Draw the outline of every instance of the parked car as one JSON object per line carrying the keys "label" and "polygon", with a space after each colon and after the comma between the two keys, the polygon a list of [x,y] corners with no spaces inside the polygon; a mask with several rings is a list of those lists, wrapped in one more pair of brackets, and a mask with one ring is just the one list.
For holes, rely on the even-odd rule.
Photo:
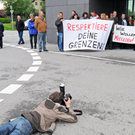
{"label": "parked car", "polygon": [[28,22],[32,19],[29,19],[24,22],[25,25],[24,30],[28,30]]}

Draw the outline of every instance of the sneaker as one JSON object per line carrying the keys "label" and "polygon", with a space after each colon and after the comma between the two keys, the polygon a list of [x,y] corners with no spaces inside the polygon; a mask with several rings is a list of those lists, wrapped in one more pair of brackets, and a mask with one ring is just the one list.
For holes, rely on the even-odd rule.
{"label": "sneaker", "polygon": [[25,44],[25,42],[20,43],[23,44]]}
{"label": "sneaker", "polygon": [[43,51],[49,51],[47,49]]}
{"label": "sneaker", "polygon": [[41,50],[38,51],[41,52]]}

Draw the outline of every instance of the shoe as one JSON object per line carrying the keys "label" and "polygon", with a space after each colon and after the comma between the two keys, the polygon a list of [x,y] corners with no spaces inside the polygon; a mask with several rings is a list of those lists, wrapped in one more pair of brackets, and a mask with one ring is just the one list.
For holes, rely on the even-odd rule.
{"label": "shoe", "polygon": [[22,43],[18,42],[19,45]]}
{"label": "shoe", "polygon": [[35,50],[37,47],[34,47]]}
{"label": "shoe", "polygon": [[25,42],[20,43],[23,44],[25,44]]}
{"label": "shoe", "polygon": [[43,51],[49,51],[47,49]]}
{"label": "shoe", "polygon": [[41,50],[38,51],[41,52]]}
{"label": "shoe", "polygon": [[30,48],[33,49],[33,47]]}

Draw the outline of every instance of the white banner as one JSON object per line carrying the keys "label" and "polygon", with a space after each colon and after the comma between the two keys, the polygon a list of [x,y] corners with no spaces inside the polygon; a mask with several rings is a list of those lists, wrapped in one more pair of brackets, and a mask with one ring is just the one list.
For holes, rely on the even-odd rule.
{"label": "white banner", "polygon": [[63,21],[64,33],[64,51],[71,50],[87,50],[85,49],[94,50],[105,50],[105,48],[110,32],[112,27],[113,21],[102,20],[94,19],[89,19],[85,20],[67,20]]}
{"label": "white banner", "polygon": [[133,26],[127,26],[119,25],[115,25],[114,30],[113,38],[113,42],[125,43],[130,44],[135,44],[135,27]]}

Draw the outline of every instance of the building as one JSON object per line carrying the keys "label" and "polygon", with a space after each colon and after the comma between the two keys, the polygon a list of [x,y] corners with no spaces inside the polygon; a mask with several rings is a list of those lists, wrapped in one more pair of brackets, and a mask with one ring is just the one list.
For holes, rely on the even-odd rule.
{"label": "building", "polygon": [[128,16],[134,15],[135,7],[135,0],[46,0],[46,16],[48,28],[47,31],[47,41],[50,43],[57,43],[57,36],[56,34],[57,32],[55,24],[55,19],[56,21],[57,16],[60,11],[64,13],[64,17],[65,19],[69,19],[71,15],[72,10],[74,10],[79,14],[77,15],[82,16],[82,13],[85,11],[89,13],[93,10],[99,15],[102,13],[105,13],[109,15],[111,13],[115,10],[118,12],[118,17],[120,17],[122,13],[124,13]]}
{"label": "building", "polygon": [[32,2],[33,4],[37,10],[41,11],[42,7],[42,1],[44,0],[31,0],[31,4]]}
{"label": "building", "polygon": [[4,9],[4,3],[0,1],[0,10],[3,9]]}

